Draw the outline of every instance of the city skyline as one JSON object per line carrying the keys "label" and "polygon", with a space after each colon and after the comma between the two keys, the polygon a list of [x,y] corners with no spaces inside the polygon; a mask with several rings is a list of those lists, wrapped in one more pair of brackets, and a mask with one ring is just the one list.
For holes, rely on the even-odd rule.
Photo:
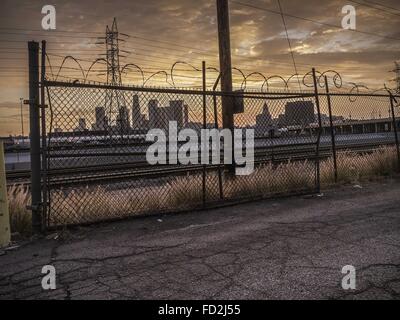
{"label": "city skyline", "polygon": [[[97,37],[104,35],[105,27],[113,22],[109,15],[117,17],[120,32],[130,34],[123,49],[128,52],[122,62],[131,62],[142,67],[148,77],[152,71],[164,70],[169,71],[174,62],[183,60],[200,69],[202,60],[206,60],[208,66],[218,67],[218,52],[215,5],[213,1],[151,0],[144,2],[128,2],[116,1],[112,3],[87,1],[54,2],[57,12],[57,28],[54,32],[41,30],[41,1],[16,1],[2,1],[2,12],[8,12],[0,22],[2,45],[0,51],[1,73],[0,84],[3,89],[0,96],[0,135],[18,134],[21,130],[19,113],[20,97],[27,98],[27,54],[26,41],[31,40],[47,40],[49,52],[56,71],[62,60],[59,56],[72,55],[79,58],[93,60],[104,53],[104,48],[96,44]],[[297,71],[303,74],[309,72],[313,66],[322,71],[332,69],[341,73],[345,81],[363,84],[373,88],[381,88],[383,84],[392,85],[394,61],[399,59],[399,41],[393,39],[399,37],[396,25],[396,18],[392,11],[352,3],[357,11],[357,28],[356,33],[327,25],[340,25],[341,9],[348,2],[339,0],[329,0],[322,8],[316,0],[302,1],[286,0],[281,2],[287,19],[287,26],[297,64]],[[287,45],[285,30],[277,10],[276,1],[259,0],[250,2],[231,1],[231,31],[233,64],[247,73],[259,71],[270,76],[275,74],[287,77],[295,72]],[[192,86],[200,85],[199,73],[188,67],[180,66],[187,71],[177,71],[174,78],[177,83]],[[129,84],[140,84],[140,75],[137,71],[123,76]],[[149,80],[148,85],[166,85],[165,76],[161,73]],[[78,76],[76,65],[68,64],[64,76]],[[249,86],[262,83],[262,79],[255,75],[249,82]],[[234,85],[239,86],[241,77],[238,72],[234,72]],[[28,128],[27,107],[23,111],[25,128]],[[292,17],[293,15],[324,23],[320,24]],[[396,1],[385,1],[386,5],[396,8]],[[208,75],[210,83],[214,80],[211,70]],[[24,16],[24,21],[15,18]]]}

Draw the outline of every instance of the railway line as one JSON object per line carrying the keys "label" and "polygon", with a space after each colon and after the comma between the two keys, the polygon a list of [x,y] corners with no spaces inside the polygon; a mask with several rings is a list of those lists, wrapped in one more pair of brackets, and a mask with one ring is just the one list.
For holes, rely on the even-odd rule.
{"label": "railway line", "polygon": [[[115,183],[127,181],[145,179],[154,179],[158,178],[200,173],[204,168],[208,171],[212,171],[223,170],[223,165],[207,165],[205,168],[203,164],[195,165],[158,165],[150,166],[144,158],[129,162],[98,164],[80,166],[62,167],[56,167],[57,161],[54,159],[63,159],[58,154],[56,158],[50,158],[50,162],[55,161],[52,169],[48,170],[46,174],[49,179],[50,185],[55,187],[79,185],[86,185]],[[256,166],[266,163],[272,163],[277,164],[291,160],[295,161],[308,160],[313,161],[317,159],[316,147],[316,143],[303,143],[293,145],[261,146],[255,148],[254,166]],[[372,152],[378,148],[385,145],[393,145],[390,143],[383,144],[376,141],[370,142],[362,141],[364,142],[340,144],[336,147],[338,152],[342,152],[348,150],[359,153],[365,153]],[[30,170],[8,171],[6,175],[8,185],[18,184],[29,185],[30,175]],[[320,144],[319,153],[319,159],[322,160],[332,156],[332,151],[331,146],[326,144]],[[141,153],[140,156],[144,157],[145,153]],[[99,155],[91,154],[94,158]],[[72,156],[68,154],[68,159]]]}

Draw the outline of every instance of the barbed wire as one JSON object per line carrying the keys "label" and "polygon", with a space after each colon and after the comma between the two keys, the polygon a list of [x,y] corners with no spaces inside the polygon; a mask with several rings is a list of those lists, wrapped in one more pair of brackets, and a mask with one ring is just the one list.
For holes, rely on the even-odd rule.
{"label": "barbed wire", "polygon": [[[140,86],[144,87],[153,81],[166,84],[171,87],[178,88],[177,79],[182,78],[193,80],[191,86],[196,87],[193,82],[197,80],[201,80],[203,76],[180,75],[176,74],[177,71],[186,72],[201,72],[202,70],[191,63],[183,60],[179,60],[172,63],[169,71],[161,70],[154,71],[153,67],[151,72],[135,63],[127,63],[122,66],[118,72],[123,73],[125,80],[131,73],[136,73],[140,78]],[[81,59],[70,55],[63,57],[57,54],[57,57],[62,59],[57,71],[54,70],[55,66],[51,62],[50,56],[46,54],[46,60],[48,64],[50,72],[46,75],[46,79],[49,79],[49,74],[55,82],[60,78],[68,78],[75,82],[93,82],[90,78],[91,74],[95,72],[104,72],[108,71],[94,68],[97,64],[110,65],[105,58],[98,58],[93,61],[85,59]],[[231,69],[241,75],[235,79],[235,83],[239,83],[240,90],[247,90],[249,82],[259,83],[259,91],[269,93],[273,83],[281,83],[284,91],[289,91],[292,80],[297,78],[305,89],[310,89],[314,87],[313,70],[303,74],[296,73],[287,77],[276,74],[274,75],[267,75],[261,72],[257,71],[246,73],[241,69],[235,66]],[[363,90],[368,91],[365,93],[373,94],[380,91],[393,92],[386,87],[377,89],[371,89],[366,85],[353,82],[344,82],[342,75],[334,69],[329,69],[324,71],[315,70],[318,85],[321,89],[325,87],[325,75],[329,79],[335,89],[348,89],[349,97],[350,102],[355,102],[359,93]],[[63,70],[74,70],[82,75],[82,77],[71,76],[65,77],[62,73]],[[220,72],[218,68],[210,66],[205,70],[217,73],[217,78]],[[76,64],[77,68],[68,67],[66,63],[70,62]],[[90,63],[89,67],[85,69],[82,62]],[[179,64],[188,67],[184,69],[178,69]],[[256,77],[262,78],[260,81],[252,80]],[[154,78],[162,76],[162,80]],[[106,75],[106,73],[96,75],[101,76]],[[349,87],[344,87],[344,83]]]}

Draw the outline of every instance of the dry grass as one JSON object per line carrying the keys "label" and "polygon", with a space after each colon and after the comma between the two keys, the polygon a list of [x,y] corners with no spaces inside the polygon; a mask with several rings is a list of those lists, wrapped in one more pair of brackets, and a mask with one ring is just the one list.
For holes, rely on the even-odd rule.
{"label": "dry grass", "polygon": [[255,196],[260,196],[268,194],[288,193],[291,192],[312,188],[313,180],[310,174],[314,169],[314,163],[308,161],[296,162],[290,162],[284,163],[274,166],[270,163],[266,164],[255,169],[254,173],[249,176],[239,176],[229,181],[226,181],[225,195],[229,198],[238,198],[245,197],[250,195]]}
{"label": "dry grass", "polygon": [[21,235],[28,236],[31,234],[31,211],[27,210],[26,206],[31,203],[31,199],[29,190],[27,187],[20,185],[14,185],[7,190],[9,206],[10,222],[11,231],[20,233]]}
{"label": "dry grass", "polygon": [[180,208],[189,206],[198,204],[203,201],[202,184],[202,177],[199,175],[192,176],[178,177],[167,183],[168,189],[167,196],[164,202],[165,206],[172,207]]}
{"label": "dry grass", "polygon": [[[391,176],[399,172],[396,149],[392,147],[382,147],[371,153],[360,154],[350,151],[339,152],[337,158],[338,172],[338,183],[356,183],[384,176]],[[333,159],[331,158],[321,163],[321,183],[324,185],[330,185],[334,183]]]}
{"label": "dry grass", "polygon": [[[120,218],[136,214],[181,208],[190,208],[197,207],[202,201],[202,175],[193,175],[182,177],[176,177],[163,184],[114,190],[103,187],[91,188],[87,187],[71,190],[54,190],[51,195],[52,211],[50,225],[56,225],[73,224],[91,222],[113,218]],[[274,166],[270,163],[257,168],[251,176],[239,176],[234,179],[224,179],[224,196],[231,199],[253,196],[261,196],[302,191],[311,189],[314,184],[313,172],[315,168],[313,161],[301,161],[289,162]],[[390,176],[398,172],[397,159],[395,149],[391,147],[383,147],[371,153],[359,154],[349,151],[338,153],[338,183],[358,183],[368,179],[384,176]],[[30,211],[26,210],[26,205],[30,203],[30,195],[26,188],[19,186],[14,186],[8,190],[10,210],[11,230],[26,234],[31,232],[31,218]],[[321,184],[326,186],[334,184],[333,165],[333,160],[329,159],[321,162]],[[207,199],[218,199],[218,194],[217,180],[215,174],[207,174]]]}
{"label": "dry grass", "polygon": [[156,211],[162,209],[164,200],[161,194],[161,188],[148,186],[144,191],[142,187],[136,191],[132,190],[108,190],[104,187],[99,186],[95,188],[86,187],[69,191],[65,190],[57,190],[51,193],[51,201],[54,205],[52,209],[53,214],[50,215],[50,225],[61,225],[75,223],[85,223],[129,216],[134,212]]}

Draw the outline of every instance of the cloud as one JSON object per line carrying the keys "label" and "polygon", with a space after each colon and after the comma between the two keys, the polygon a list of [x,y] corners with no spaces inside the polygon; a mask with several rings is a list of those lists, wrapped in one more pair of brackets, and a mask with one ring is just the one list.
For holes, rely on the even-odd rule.
{"label": "cloud", "polygon": [[[113,17],[117,17],[119,30],[132,36],[120,45],[128,52],[120,63],[134,63],[149,71],[168,70],[173,62],[184,60],[200,68],[202,60],[206,60],[208,66],[219,67],[215,0],[149,0],[143,1],[101,0],[53,0],[57,13],[57,31],[70,31],[64,34],[41,31],[41,11],[42,1],[22,0],[2,0],[0,6],[3,13],[0,27],[16,34],[2,34],[3,44],[0,53],[0,85],[3,89],[0,98],[0,107],[3,111],[11,105],[17,108],[18,104],[3,101],[18,101],[20,96],[26,96],[27,86],[27,53],[25,40],[47,40],[52,63],[56,71],[62,60],[56,56],[71,54],[85,60],[93,60],[106,52],[103,47],[95,44],[98,36],[103,36],[106,25],[111,25]],[[393,76],[387,72],[393,68],[393,61],[400,58],[400,41],[392,40],[336,28],[286,16],[285,20],[298,69],[303,73],[308,72],[313,65],[319,69],[336,69],[349,79],[355,78],[379,87]],[[275,74],[290,75],[294,70],[283,23],[280,15],[243,6],[230,2],[232,60],[235,66],[248,72],[259,71],[269,75]],[[340,26],[342,17],[341,8],[348,3],[344,0],[309,0],[305,1],[283,0],[282,4],[284,13]],[[398,27],[398,17],[366,6],[355,5],[357,12],[357,30],[375,33],[400,38]],[[275,11],[279,10],[276,0],[242,0],[260,7]],[[72,77],[77,75],[76,66],[68,62],[63,74]],[[396,0],[387,0],[386,5],[400,8]],[[89,68],[90,62],[82,62],[83,68]],[[131,75],[132,82],[137,81],[138,75]],[[32,30],[28,34],[17,29]]]}
{"label": "cloud", "polygon": [[7,101],[3,102],[0,102],[0,110],[3,110],[8,109],[13,110],[18,109],[18,111],[20,107],[20,103],[13,102]]}

